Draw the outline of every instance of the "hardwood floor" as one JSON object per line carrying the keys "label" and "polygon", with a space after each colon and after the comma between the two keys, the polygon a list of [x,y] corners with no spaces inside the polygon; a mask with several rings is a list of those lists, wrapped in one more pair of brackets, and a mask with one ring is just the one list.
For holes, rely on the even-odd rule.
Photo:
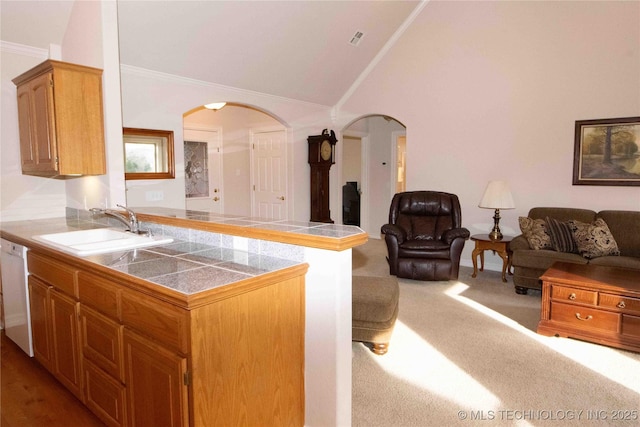
{"label": "hardwood floor", "polygon": [[104,427],[103,423],[98,419],[33,358],[29,358],[18,346],[6,337],[2,330],[0,344],[0,378],[1,382],[0,397],[0,426],[6,427]]}

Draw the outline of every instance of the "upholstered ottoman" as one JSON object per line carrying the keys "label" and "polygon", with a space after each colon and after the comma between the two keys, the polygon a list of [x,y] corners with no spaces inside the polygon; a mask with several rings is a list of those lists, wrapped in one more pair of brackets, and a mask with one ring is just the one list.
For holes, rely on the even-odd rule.
{"label": "upholstered ottoman", "polygon": [[372,344],[374,353],[381,355],[386,353],[398,314],[399,304],[399,287],[396,277],[352,276],[352,340]]}

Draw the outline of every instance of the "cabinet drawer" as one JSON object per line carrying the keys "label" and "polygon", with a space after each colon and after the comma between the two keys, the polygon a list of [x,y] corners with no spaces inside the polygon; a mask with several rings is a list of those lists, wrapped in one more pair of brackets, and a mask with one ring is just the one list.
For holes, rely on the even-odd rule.
{"label": "cabinet drawer", "polygon": [[551,295],[552,299],[557,300],[561,300],[581,303],[593,305],[595,306],[597,303],[597,292],[567,287],[556,285],[552,285],[552,290]]}
{"label": "cabinet drawer", "polygon": [[126,425],[126,412],[125,387],[119,382],[110,377],[89,361],[85,359],[85,394],[87,407],[103,421],[107,426],[120,427]]}
{"label": "cabinet drawer", "polygon": [[29,251],[27,256],[28,260],[28,272],[36,276],[67,294],[78,298],[77,275],[78,271],[61,263],[62,262],[34,253],[33,251]]}
{"label": "cabinet drawer", "polygon": [[109,281],[85,272],[78,273],[78,284],[79,298],[81,303],[90,306],[100,312],[115,319],[120,319],[120,290],[119,286]]}
{"label": "cabinet drawer", "polygon": [[624,315],[623,313],[622,318],[622,323],[621,332],[623,335],[632,336],[639,340],[640,340],[640,317],[636,316]]}
{"label": "cabinet drawer", "polygon": [[620,310],[626,312],[635,312],[640,313],[640,299],[633,298],[611,294],[601,293],[600,298],[599,305],[603,307],[611,308]]}
{"label": "cabinet drawer", "polygon": [[188,312],[165,302],[154,299],[144,294],[127,291],[122,291],[122,322],[127,326],[179,352],[186,354],[188,350],[187,346],[188,336]]}
{"label": "cabinet drawer", "polygon": [[81,344],[84,357],[90,360],[115,378],[124,382],[123,353],[122,337],[124,327],[114,321],[87,307],[81,305],[80,312],[80,324]]}
{"label": "cabinet drawer", "polygon": [[620,314],[567,304],[551,302],[551,312],[550,321],[568,324],[574,327],[586,330],[591,330],[595,329],[617,333],[619,324]]}

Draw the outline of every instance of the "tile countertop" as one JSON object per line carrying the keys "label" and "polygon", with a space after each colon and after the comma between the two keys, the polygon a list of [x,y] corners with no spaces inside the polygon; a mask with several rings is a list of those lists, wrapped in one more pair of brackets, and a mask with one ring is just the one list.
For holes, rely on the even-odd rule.
{"label": "tile countertop", "polygon": [[[170,289],[185,295],[191,295],[301,264],[303,262],[223,247],[218,244],[193,242],[189,237],[172,235],[174,242],[141,249],[122,251],[79,257],[83,262],[96,264]],[[335,250],[352,247],[366,242],[368,236],[359,227],[320,223],[263,219],[196,211],[166,208],[141,208],[133,208],[144,226],[152,223],[176,225],[181,227],[269,240],[291,244]],[[1,236],[27,246],[53,248],[33,240],[31,236],[100,227],[106,227],[105,223],[92,221],[87,212],[68,209],[67,217],[9,222],[0,223]],[[113,222],[109,226],[121,229],[121,223]]]}
{"label": "tile countertop", "polygon": [[303,221],[277,220],[215,213],[202,211],[155,207],[133,207],[140,220],[202,230],[244,237],[274,241],[308,247],[339,251],[364,244],[368,239],[368,234],[357,226]]}
{"label": "tile countertop", "polygon": [[[80,258],[86,263],[95,264],[130,275],[173,290],[186,295],[190,295],[300,264],[300,262],[207,244],[191,242],[174,238],[174,242],[141,249],[112,252],[81,257],[66,254],[75,258]],[[32,240],[32,236],[101,227],[106,225],[80,219],[64,218],[1,222],[2,237],[29,247],[43,247],[60,252],[54,248]]]}

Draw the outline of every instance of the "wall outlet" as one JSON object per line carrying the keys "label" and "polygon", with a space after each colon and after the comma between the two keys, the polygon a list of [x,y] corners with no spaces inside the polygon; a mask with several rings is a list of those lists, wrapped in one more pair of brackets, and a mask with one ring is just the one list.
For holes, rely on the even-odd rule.
{"label": "wall outlet", "polygon": [[147,191],[145,194],[145,200],[148,201],[160,201],[164,199],[164,192],[161,190],[157,190],[155,191]]}

